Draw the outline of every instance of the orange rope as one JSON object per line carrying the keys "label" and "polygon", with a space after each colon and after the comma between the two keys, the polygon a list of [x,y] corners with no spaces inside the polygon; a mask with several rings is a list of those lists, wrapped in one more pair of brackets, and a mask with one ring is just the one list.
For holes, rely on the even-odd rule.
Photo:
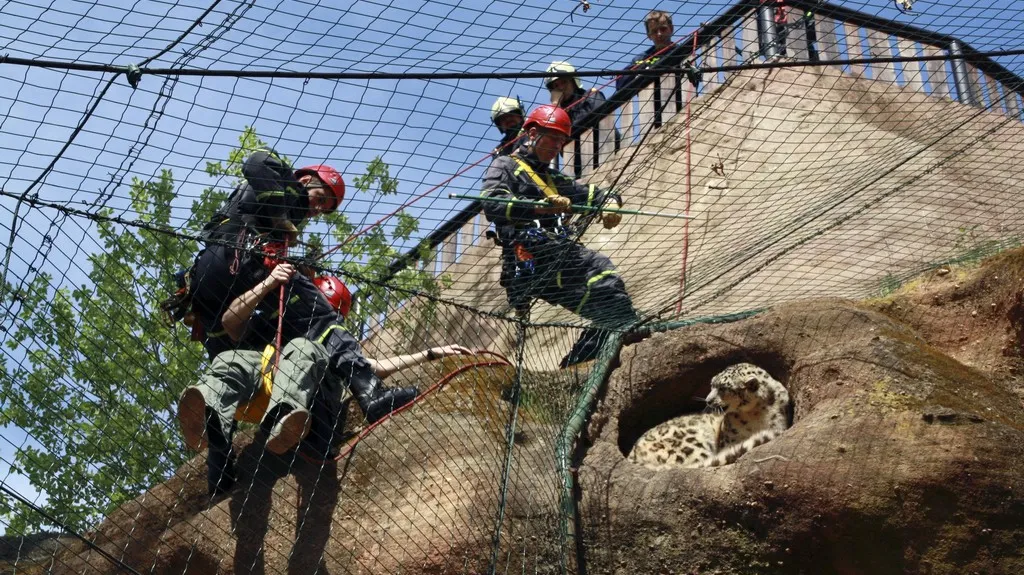
{"label": "orange rope", "polygon": [[[282,353],[283,318],[285,311],[285,286],[288,284],[282,284],[279,289],[279,300],[278,321],[277,330],[275,338],[275,347],[276,351],[273,372],[271,379],[276,375],[278,371]],[[281,256],[283,258],[287,257],[287,242],[285,242]]]}

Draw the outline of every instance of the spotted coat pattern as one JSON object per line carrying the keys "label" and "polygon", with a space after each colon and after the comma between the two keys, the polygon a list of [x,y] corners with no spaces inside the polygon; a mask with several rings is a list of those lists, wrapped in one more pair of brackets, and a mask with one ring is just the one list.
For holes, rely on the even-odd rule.
{"label": "spotted coat pattern", "polygon": [[787,428],[787,413],[790,397],[785,387],[760,367],[746,362],[727,367],[712,379],[710,392],[706,400],[713,412],[683,415],[663,423],[649,430],[637,441],[629,455],[631,461],[652,469],[715,467],[731,463],[750,450],[775,438]]}

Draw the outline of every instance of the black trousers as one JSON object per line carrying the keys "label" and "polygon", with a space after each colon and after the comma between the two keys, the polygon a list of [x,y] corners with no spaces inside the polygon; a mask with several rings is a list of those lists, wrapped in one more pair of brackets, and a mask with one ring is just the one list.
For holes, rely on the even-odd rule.
{"label": "black trousers", "polygon": [[565,308],[593,322],[594,326],[584,330],[560,364],[563,367],[595,358],[608,335],[607,328],[620,328],[636,320],[637,315],[623,281],[608,257],[569,240],[549,239],[545,241],[526,242],[520,245],[533,257],[525,260],[517,255],[514,242],[507,242],[503,249],[503,263],[500,281],[506,292],[509,305],[518,310],[527,309],[534,297]]}
{"label": "black trousers", "polygon": [[533,258],[524,261],[517,257],[514,246],[506,245],[503,249],[503,263],[500,281],[506,292],[509,305],[521,310],[535,298],[563,307],[603,327],[619,327],[632,321],[637,317],[625,285],[609,257],[567,240],[550,240],[542,243],[522,244]]}

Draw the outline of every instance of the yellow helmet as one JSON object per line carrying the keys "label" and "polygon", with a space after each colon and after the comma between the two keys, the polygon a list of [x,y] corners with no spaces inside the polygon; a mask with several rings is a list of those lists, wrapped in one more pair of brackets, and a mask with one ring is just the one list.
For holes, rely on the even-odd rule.
{"label": "yellow helmet", "polygon": [[491,117],[492,121],[496,126],[498,118],[506,114],[513,113],[517,113],[521,116],[525,116],[525,111],[521,103],[518,98],[506,97],[499,97],[492,106],[491,111]]}
{"label": "yellow helmet", "polygon": [[577,88],[582,88],[582,81],[575,75],[576,71],[575,67],[567,61],[553,61],[545,71],[550,75],[544,78],[544,85],[546,88],[553,82],[560,77],[571,76],[575,81]]}

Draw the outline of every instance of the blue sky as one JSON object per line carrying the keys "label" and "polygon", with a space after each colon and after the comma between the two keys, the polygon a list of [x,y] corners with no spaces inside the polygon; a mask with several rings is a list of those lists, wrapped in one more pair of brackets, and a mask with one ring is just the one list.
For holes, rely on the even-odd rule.
{"label": "blue sky", "polygon": [[[548,100],[539,80],[339,81],[183,77],[176,81],[147,75],[135,90],[120,76],[76,140],[36,190],[42,199],[93,211],[102,206],[124,209],[130,178],[152,179],[163,167],[172,169],[178,185],[178,223],[185,221],[192,198],[214,182],[202,171],[207,161],[223,159],[244,126],[252,124],[263,138],[300,164],[332,163],[351,181],[374,156],[382,155],[400,181],[399,197],[376,203],[357,199],[344,206],[352,222],[372,222],[407,198],[423,192],[486,154],[499,138],[487,115],[496,96],[518,95],[529,107]],[[648,45],[641,20],[654,7],[674,14],[677,39],[725,10],[731,2],[595,1],[585,15],[574,0],[521,1],[404,0],[347,2],[223,2],[177,47],[148,65],[161,67],[338,72],[499,72],[542,71],[551,60],[570,60],[580,69],[616,69]],[[15,57],[121,65],[142,62],[173,41],[206,9],[208,2],[139,0],[126,8],[111,0],[93,3],[59,0],[44,8],[23,0],[0,3],[0,52]],[[0,64],[0,188],[20,194],[41,172],[65,142],[110,76]],[[1007,0],[917,0],[914,14],[901,15],[888,0],[839,1],[840,5],[961,37],[979,50],[1020,49],[1024,6]],[[84,255],[99,249],[85,221],[55,220],[53,211],[23,209],[9,276],[25,277],[31,268],[51,272],[62,286],[82,282]],[[457,203],[447,199],[448,192],[474,193],[486,161],[412,208],[427,232],[447,217]],[[0,478],[28,496],[39,496],[22,478],[5,470],[14,450],[32,440],[19,430],[7,428],[0,443]],[[0,196],[0,238],[9,236],[14,201]],[[1002,62],[1018,74],[1024,70],[1019,58]],[[612,77],[585,81],[587,85],[613,83]]]}

